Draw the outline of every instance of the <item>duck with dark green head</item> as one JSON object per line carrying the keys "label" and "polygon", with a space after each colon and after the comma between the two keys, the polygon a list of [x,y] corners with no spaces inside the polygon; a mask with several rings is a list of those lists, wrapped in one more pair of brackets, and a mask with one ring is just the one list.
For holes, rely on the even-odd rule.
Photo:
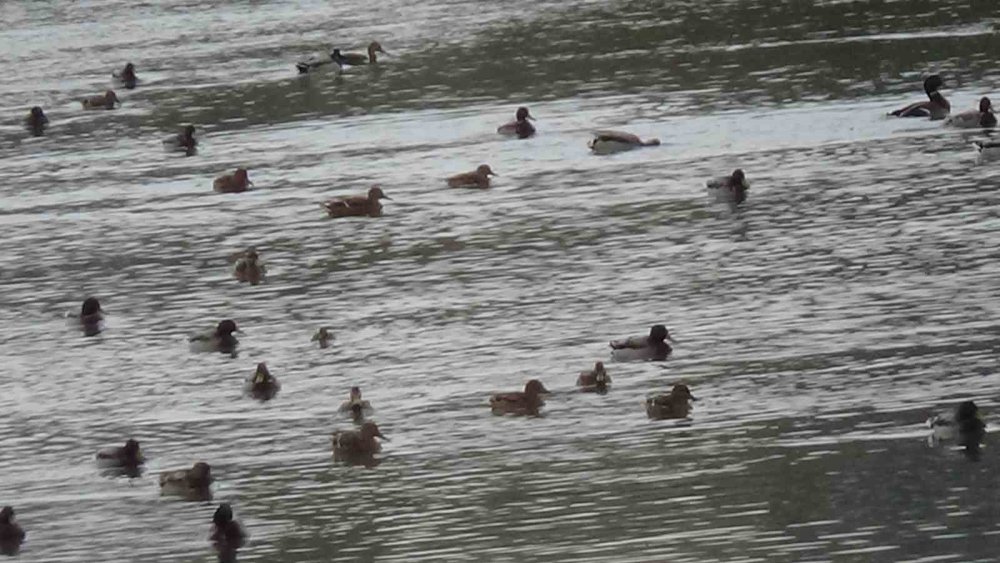
{"label": "duck with dark green head", "polygon": [[664,361],[673,351],[667,341],[674,342],[665,326],[658,324],[652,326],[648,336],[634,336],[623,339],[611,341],[612,357],[618,361]]}
{"label": "duck with dark green head", "polygon": [[139,442],[133,439],[128,439],[124,445],[102,449],[96,455],[96,459],[103,465],[112,465],[126,467],[138,467],[144,463],[145,459],[140,449]]}
{"label": "duck with dark green head", "polygon": [[219,352],[234,355],[239,342],[234,333],[240,332],[234,320],[225,319],[219,322],[214,330],[207,333],[191,336],[189,342],[192,351],[201,352]]}

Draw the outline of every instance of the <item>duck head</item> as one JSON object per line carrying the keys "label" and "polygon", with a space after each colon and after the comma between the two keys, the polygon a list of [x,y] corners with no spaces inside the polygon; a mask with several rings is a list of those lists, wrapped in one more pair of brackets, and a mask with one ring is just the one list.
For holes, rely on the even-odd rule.
{"label": "duck head", "polygon": [[525,388],[525,394],[529,396],[537,396],[543,394],[548,394],[549,392],[540,381],[536,379],[533,379],[526,383]]}
{"label": "duck head", "polygon": [[123,452],[127,458],[132,459],[138,459],[140,452],[140,447],[139,442],[133,439],[128,439],[123,448]]}
{"label": "duck head", "polygon": [[675,342],[664,325],[660,325],[658,324],[651,327],[648,339],[650,343],[655,344],[661,343],[665,340],[672,342]]}
{"label": "duck head", "polygon": [[113,107],[115,104],[122,105],[122,103],[113,90],[108,90],[105,94],[105,104],[109,107]]}
{"label": "duck head", "polygon": [[42,108],[39,106],[35,106],[31,108],[30,113],[31,119],[37,123],[47,124],[49,121],[45,115]]}
{"label": "duck head", "polygon": [[935,74],[927,77],[924,81],[924,88],[925,92],[929,97],[933,92],[937,92],[940,88],[944,87],[944,83],[943,78],[939,75]]}
{"label": "duck head", "polygon": [[267,367],[265,362],[259,362],[256,368],[255,374],[252,381],[255,384],[261,384],[268,383],[272,378],[272,377]]}
{"label": "duck head", "polygon": [[362,393],[359,386],[353,386],[350,390],[350,401],[353,403],[359,403],[362,399]]}
{"label": "duck head", "polygon": [[603,363],[599,361],[595,363],[594,371],[596,384],[599,386],[603,386],[607,384],[608,380],[608,376]]}
{"label": "duck head", "polygon": [[992,106],[991,101],[988,97],[984,97],[980,99],[979,108],[979,112],[984,113],[992,111]]}
{"label": "duck head", "polygon": [[476,170],[477,174],[484,177],[495,176],[500,176],[492,171],[489,165],[485,164],[481,164],[483,165],[478,166]]}
{"label": "duck head", "polygon": [[645,146],[659,146],[661,143],[659,139],[657,138],[652,138],[647,140],[642,143]]}
{"label": "duck head", "polygon": [[242,184],[246,184],[250,186],[254,186],[253,182],[249,180],[247,170],[243,168],[237,168],[233,175],[234,179],[238,182]]}
{"label": "duck head", "polygon": [[99,300],[95,297],[89,297],[83,302],[81,310],[81,317],[90,316],[102,312],[101,306]]}
{"label": "duck head", "polygon": [[15,515],[14,510],[11,506],[4,506],[0,511],[0,524],[10,524],[13,520]]}
{"label": "duck head", "polygon": [[524,107],[519,107],[516,112],[516,121],[534,120],[534,117],[530,115],[528,108]]}
{"label": "duck head", "polygon": [[210,465],[204,462],[198,462],[193,465],[191,472],[191,477],[197,481],[206,484],[210,483],[212,479]]}
{"label": "duck head", "polygon": [[392,198],[388,197],[383,191],[380,186],[374,185],[369,189],[368,193],[368,197],[369,201],[377,201],[380,199],[387,199],[391,200]]}
{"label": "duck head", "polygon": [[213,523],[218,527],[222,527],[230,523],[233,519],[233,513],[231,507],[228,503],[221,503],[213,515]]}
{"label": "duck head", "polygon": [[360,434],[363,441],[370,441],[377,437],[387,441],[389,439],[382,435],[376,423],[372,422],[366,422],[361,426]]}
{"label": "duck head", "polygon": [[250,247],[245,253],[244,256],[245,260],[250,263],[256,263],[260,257],[254,247]]}
{"label": "duck head", "polygon": [[956,416],[955,414],[956,421],[961,422],[978,418],[978,406],[972,401],[965,401],[960,403],[956,410]]}
{"label": "duck head", "polygon": [[692,395],[688,387],[684,384],[675,384],[671,391],[671,396],[675,398],[684,400],[685,401],[697,401],[698,399]]}
{"label": "duck head", "polygon": [[367,51],[370,57],[374,58],[374,53],[379,52],[388,55],[389,53],[384,50],[378,41],[374,41],[369,44]]}
{"label": "duck head", "polygon": [[184,137],[187,139],[193,139],[196,129],[194,125],[187,125],[184,129]]}
{"label": "duck head", "polygon": [[219,322],[215,332],[216,336],[225,337],[229,337],[235,332],[239,330],[235,322],[231,320],[227,319]]}
{"label": "duck head", "polygon": [[749,188],[744,171],[741,169],[736,169],[731,176],[732,182],[736,185],[742,186],[745,190]]}

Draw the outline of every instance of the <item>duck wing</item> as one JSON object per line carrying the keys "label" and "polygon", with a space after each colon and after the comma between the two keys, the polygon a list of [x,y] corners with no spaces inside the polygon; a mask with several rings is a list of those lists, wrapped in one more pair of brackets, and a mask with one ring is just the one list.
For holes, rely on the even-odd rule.
{"label": "duck wing", "polygon": [[641,349],[646,347],[648,343],[648,338],[645,336],[631,336],[624,339],[612,340],[610,343],[611,348],[616,349]]}

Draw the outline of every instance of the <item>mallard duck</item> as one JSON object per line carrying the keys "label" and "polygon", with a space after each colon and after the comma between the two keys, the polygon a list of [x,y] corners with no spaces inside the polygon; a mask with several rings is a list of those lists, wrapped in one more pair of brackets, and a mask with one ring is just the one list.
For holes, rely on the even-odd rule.
{"label": "mallard duck", "polygon": [[25,120],[25,127],[35,136],[40,136],[44,134],[45,128],[49,125],[49,120],[40,106],[33,106]]}
{"label": "mallard duck", "polygon": [[112,76],[116,80],[127,89],[134,89],[136,86],[138,81],[133,63],[129,62],[120,70],[113,71]]}
{"label": "mallard duck", "polygon": [[367,55],[359,53],[341,53],[339,49],[334,49],[331,55],[331,59],[340,65],[355,66],[367,64],[377,64],[376,53],[382,53],[388,55],[383,49],[379,42],[374,41],[369,44],[367,51]]}
{"label": "mallard duck", "polygon": [[99,334],[103,329],[103,321],[104,317],[100,302],[96,297],[88,297],[82,304],[79,316],[79,323],[83,331],[85,336],[93,336]]}
{"label": "mallard duck", "polygon": [[243,527],[238,521],[234,519],[232,508],[228,503],[222,503],[218,507],[213,515],[213,521],[210,539],[213,543],[219,544],[222,547],[232,548],[241,547],[247,539],[247,535]]}
{"label": "mallard duck", "polygon": [[647,414],[650,418],[659,419],[686,418],[689,416],[691,408],[690,402],[699,400],[692,395],[688,387],[683,384],[675,384],[670,393],[657,395],[647,398],[646,403],[646,408]]}
{"label": "mallard duck", "polygon": [[331,218],[357,216],[380,217],[382,213],[381,199],[393,199],[386,196],[380,186],[374,185],[368,191],[367,196],[354,196],[334,198],[322,204]]}
{"label": "mallard duck", "polygon": [[204,334],[190,336],[189,341],[191,347],[194,351],[207,352],[220,352],[233,354],[238,344],[238,339],[232,334],[239,331],[235,322],[227,319],[219,322],[214,330]]}
{"label": "mallard duck", "polygon": [[356,407],[360,407],[364,411],[371,411],[372,409],[370,402],[362,399],[362,393],[359,386],[353,386],[350,390],[349,399],[343,402],[339,408],[342,413],[352,412]]}
{"label": "mallard duck", "polygon": [[499,175],[491,170],[490,166],[486,164],[481,164],[475,171],[456,175],[447,179],[447,186],[454,188],[474,188],[485,189],[490,187],[490,177]]}
{"label": "mallard duck", "polygon": [[987,96],[980,99],[978,110],[971,110],[959,113],[949,117],[945,123],[950,126],[962,128],[994,128],[997,124],[997,119],[993,111],[991,100]]}
{"label": "mallard duck", "polygon": [[222,193],[239,193],[247,191],[249,186],[255,185],[249,180],[247,170],[238,167],[233,174],[224,175],[220,176],[214,180],[213,187],[214,191]]}
{"label": "mallard duck", "polygon": [[730,202],[736,205],[742,204],[746,198],[746,194],[750,186],[742,169],[736,169],[731,175],[709,180],[706,184],[709,191],[717,200]]}
{"label": "mallard duck", "polygon": [[270,400],[277,394],[281,387],[280,383],[269,371],[265,362],[260,362],[257,366],[255,372],[246,382],[245,387],[247,393],[253,397],[263,401]]}
{"label": "mallard duck", "polygon": [[209,464],[202,462],[197,462],[189,469],[175,470],[161,473],[159,477],[159,483],[161,488],[189,489],[207,489],[214,480],[212,476]]}
{"label": "mallard duck", "polygon": [[970,452],[977,452],[985,436],[985,424],[981,418],[976,404],[972,401],[964,401],[955,408],[954,412],[933,416],[927,420],[927,426],[932,429],[931,443],[942,441],[953,441]]}
{"label": "mallard duck", "polygon": [[234,277],[239,281],[257,285],[266,279],[266,268],[259,260],[259,256],[255,248],[251,247],[244,254],[236,263],[234,270]]}
{"label": "mallard duck", "polygon": [[944,87],[944,80],[938,75],[931,75],[924,80],[924,91],[928,97],[928,101],[918,102],[909,105],[903,108],[890,112],[890,115],[898,117],[920,117],[924,118],[928,117],[933,120],[938,120],[946,118],[950,112],[951,108],[950,104],[938,90]]}
{"label": "mallard duck", "polygon": [[598,361],[592,370],[584,371],[579,374],[576,385],[584,391],[590,391],[605,392],[612,381],[605,369],[603,362]]}
{"label": "mallard duck", "polygon": [[622,152],[642,147],[656,146],[660,145],[659,139],[654,138],[643,141],[637,136],[631,133],[616,131],[599,131],[594,134],[594,138],[588,143],[588,147],[596,154],[603,155]]}
{"label": "mallard duck", "polygon": [[540,407],[545,405],[542,395],[550,393],[538,379],[533,379],[527,382],[523,392],[496,393],[490,397],[490,406],[494,413],[528,414],[537,415]]}
{"label": "mallard duck", "polygon": [[196,129],[194,125],[186,125],[182,132],[171,136],[163,140],[163,145],[167,150],[184,152],[186,156],[191,156],[197,153],[197,140],[194,136]]}
{"label": "mallard duck", "polygon": [[653,325],[648,336],[635,336],[610,342],[613,359],[620,361],[663,361],[671,354],[672,348],[666,341],[674,342],[664,325]]}
{"label": "mallard duck", "polygon": [[536,130],[529,120],[535,120],[530,114],[528,108],[521,107],[517,109],[514,121],[504,124],[497,129],[497,133],[512,136],[516,136],[522,139],[530,137],[535,134]]}
{"label": "mallard duck", "polygon": [[108,90],[105,94],[94,96],[80,100],[84,109],[91,110],[105,109],[110,110],[115,108],[115,104],[121,105],[121,102],[113,90]]}
{"label": "mallard duck", "polygon": [[335,454],[350,456],[367,456],[381,451],[381,445],[376,438],[388,441],[381,433],[376,423],[368,421],[362,424],[359,430],[337,431],[332,436],[332,443]]}
{"label": "mallard duck", "polygon": [[133,439],[128,439],[124,446],[118,446],[103,449],[97,452],[96,458],[101,464],[128,467],[136,467],[144,463],[145,459],[140,449],[139,443]]}
{"label": "mallard duck", "polygon": [[327,348],[329,344],[334,338],[331,332],[325,327],[321,327],[312,337],[312,341],[319,343],[320,348]]}

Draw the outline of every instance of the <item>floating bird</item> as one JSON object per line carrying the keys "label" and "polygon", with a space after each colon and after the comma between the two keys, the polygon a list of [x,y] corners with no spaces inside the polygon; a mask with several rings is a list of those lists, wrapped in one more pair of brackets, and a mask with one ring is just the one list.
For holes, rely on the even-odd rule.
{"label": "floating bird", "polygon": [[105,94],[84,98],[81,102],[84,109],[91,110],[105,109],[108,110],[114,109],[116,103],[120,106],[121,102],[114,91],[108,90]]}
{"label": "floating bird", "polygon": [[197,140],[194,136],[196,129],[194,125],[187,125],[182,132],[171,136],[163,140],[163,146],[169,150],[182,151],[187,157],[196,154]]}
{"label": "floating bird", "polygon": [[210,466],[204,462],[196,462],[192,468],[165,472],[159,476],[159,484],[163,492],[176,493],[194,499],[204,499],[211,495],[209,489],[213,479]]}
{"label": "floating bird", "polygon": [[112,76],[116,80],[127,89],[134,89],[136,86],[138,81],[133,63],[129,62],[120,70],[113,71]]}
{"label": "floating bird", "polygon": [[699,400],[692,395],[688,387],[683,384],[675,384],[670,393],[657,395],[647,398],[646,403],[646,408],[647,414],[650,418],[659,419],[688,418],[691,408],[690,402]]}
{"label": "floating bird", "polygon": [[342,66],[334,58],[334,53],[322,57],[312,56],[308,59],[296,63],[296,67],[300,75],[311,72],[329,64],[336,64],[338,71],[342,71]]}
{"label": "floating bird", "polygon": [[81,312],[79,316],[79,323],[83,331],[85,336],[93,336],[99,334],[103,329],[103,312],[99,300],[95,297],[88,297],[83,303],[81,307]]}
{"label": "floating bird", "polygon": [[664,325],[653,325],[648,336],[635,336],[610,342],[613,358],[619,361],[663,361],[671,354],[672,348],[666,341],[674,342]]}
{"label": "floating bird", "polygon": [[527,107],[521,107],[516,110],[515,121],[504,124],[497,129],[497,133],[512,136],[516,136],[521,139],[527,138],[533,136],[536,131],[534,127],[529,120],[534,120],[533,116],[530,115]]}
{"label": "floating bird", "polygon": [[490,166],[486,164],[481,164],[475,171],[456,175],[447,179],[447,186],[454,188],[474,188],[485,189],[490,187],[490,177],[499,175],[491,170]]}
{"label": "floating bird", "polygon": [[928,101],[914,103],[900,109],[893,111],[889,115],[900,117],[920,117],[924,118],[928,117],[933,120],[938,120],[946,118],[951,110],[950,104],[938,90],[944,86],[944,81],[940,76],[935,74],[928,77],[924,80],[924,91],[928,97]]}
{"label": "floating bird", "polygon": [[605,369],[604,363],[599,361],[595,363],[594,369],[581,372],[577,380],[576,385],[584,391],[606,392],[611,380]]}
{"label": "floating bird", "polygon": [[339,408],[342,413],[350,412],[359,406],[364,411],[371,411],[372,409],[370,402],[362,399],[362,393],[359,386],[353,386],[350,390],[349,399],[343,402]]}
{"label": "floating bird", "polygon": [[320,348],[326,348],[329,346],[329,342],[334,338],[332,334],[326,327],[322,327],[312,336],[312,341],[319,343]]}
{"label": "floating bird", "polygon": [[242,168],[237,168],[233,174],[223,175],[215,179],[213,185],[214,191],[222,193],[239,193],[247,191],[249,186],[255,185],[249,180],[247,171]]}
{"label": "floating bird", "polygon": [[254,375],[247,380],[245,387],[248,394],[257,399],[264,401],[270,400],[277,394],[281,387],[280,383],[269,371],[265,362],[260,362],[257,366]]}
{"label": "floating bird", "polygon": [[956,114],[948,118],[946,125],[962,128],[994,128],[997,124],[997,119],[993,111],[991,100],[987,96],[980,99],[978,110],[970,110]]}
{"label": "floating bird", "polygon": [[381,451],[381,445],[377,439],[388,440],[381,433],[376,423],[372,422],[364,422],[359,430],[339,431],[334,433],[332,437],[332,443],[335,454],[346,456],[368,456]]}
{"label": "floating bird", "polygon": [[40,106],[33,106],[25,120],[25,127],[35,136],[40,136],[44,134],[45,128],[49,125],[49,120]]}
{"label": "floating bird", "polygon": [[368,64],[377,64],[376,53],[382,53],[388,55],[383,49],[379,42],[374,41],[369,44],[367,51],[367,55],[359,53],[341,53],[339,49],[334,49],[331,55],[331,59],[341,65],[356,66]]}
{"label": "floating bird", "polygon": [[236,263],[234,270],[234,276],[238,281],[250,283],[252,285],[257,285],[266,279],[266,268],[259,260],[259,255],[255,249],[251,246]]}
{"label": "floating bird", "polygon": [[616,131],[599,131],[594,134],[594,138],[588,143],[588,147],[596,154],[603,155],[622,152],[642,147],[656,146],[660,145],[659,139],[654,138],[644,141],[637,136],[631,133]]}
{"label": "floating bird", "polygon": [[102,464],[133,468],[143,464],[145,459],[140,449],[139,443],[133,439],[128,439],[124,446],[120,446],[103,449],[97,452],[96,459]]}
{"label": "floating bird", "polygon": [[16,555],[26,535],[23,529],[15,520],[15,510],[10,506],[4,506],[0,511],[0,553],[7,555]]}
{"label": "floating bird", "polygon": [[242,525],[234,519],[231,506],[227,503],[222,503],[218,507],[213,516],[213,522],[210,540],[221,548],[228,549],[234,549],[242,546],[247,539],[247,535]]}
{"label": "floating bird", "polygon": [[490,397],[490,405],[493,412],[497,414],[507,413],[537,415],[540,407],[545,404],[542,395],[550,393],[538,379],[533,379],[527,382],[523,392],[496,393]]}
{"label": "floating bird", "polygon": [[195,335],[189,338],[189,342],[193,350],[204,352],[220,352],[233,354],[238,344],[238,339],[232,334],[239,330],[235,322],[227,319],[219,322],[215,329],[205,334]]}
{"label": "floating bird", "polygon": [[985,435],[985,424],[981,419],[977,405],[972,401],[964,401],[957,406],[953,414],[944,414],[932,417],[926,422],[932,430],[931,442],[944,441],[953,441],[958,445],[964,448],[969,455],[978,455],[979,449]]}
{"label": "floating bird", "polygon": [[706,184],[709,191],[717,200],[731,202],[735,205],[739,205],[745,201],[747,192],[750,186],[742,169],[736,169],[731,175],[709,180]]}
{"label": "floating bird", "polygon": [[357,216],[380,217],[382,213],[381,199],[390,199],[377,184],[369,189],[367,196],[353,196],[334,198],[322,204],[331,218]]}

